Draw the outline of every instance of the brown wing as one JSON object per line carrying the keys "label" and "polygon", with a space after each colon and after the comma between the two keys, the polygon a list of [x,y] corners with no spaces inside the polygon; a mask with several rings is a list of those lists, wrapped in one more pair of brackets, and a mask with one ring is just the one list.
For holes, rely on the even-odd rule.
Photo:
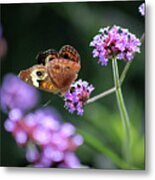
{"label": "brown wing", "polygon": [[80,56],[76,49],[75,50],[72,46],[68,45],[66,45],[62,47],[59,52],[60,57],[62,57],[62,58],[70,60],[76,62],[80,62]]}
{"label": "brown wing", "polygon": [[74,82],[77,77],[77,73],[79,72],[80,68],[80,64],[72,61],[69,61],[63,58],[58,58],[60,59],[55,59],[52,61],[51,61],[46,65],[48,73],[49,73],[49,78],[50,76],[51,80],[55,86],[59,89],[60,89],[61,94],[65,93],[70,87],[70,85]]}
{"label": "brown wing", "polygon": [[42,65],[35,65],[25,70],[20,71],[19,75],[18,75],[20,79],[21,79],[27,83],[35,87],[43,90],[48,92],[57,93],[59,92],[59,89],[56,87],[54,85],[51,81],[50,76],[49,78],[48,73],[46,67]]}
{"label": "brown wing", "polygon": [[59,57],[59,53],[55,50],[54,49],[51,49],[47,50],[43,52],[38,53],[38,56],[37,54],[36,58],[38,62],[38,64],[43,64],[44,65],[48,62]]}

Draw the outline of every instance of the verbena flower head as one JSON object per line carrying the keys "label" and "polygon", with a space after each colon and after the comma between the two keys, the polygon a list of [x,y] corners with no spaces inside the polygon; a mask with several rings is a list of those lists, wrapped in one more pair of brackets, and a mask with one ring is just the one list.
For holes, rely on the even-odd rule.
{"label": "verbena flower head", "polygon": [[140,8],[138,8],[141,15],[142,16],[146,15],[145,14],[145,3],[143,3],[138,7]]}
{"label": "verbena flower head", "polygon": [[27,114],[25,117],[19,109],[13,109],[9,112],[9,116],[4,125],[6,130],[12,134],[18,145],[26,147],[26,159],[35,167],[59,167],[74,168],[78,168],[81,166],[78,158],[75,153],[75,149],[83,143],[83,139],[81,135],[75,133],[76,129],[71,123],[61,123],[61,119],[57,112],[50,108],[43,108],[33,113]]}
{"label": "verbena flower head", "polygon": [[0,89],[0,102],[2,110],[6,112],[7,111],[11,109],[17,108],[22,110],[25,111],[30,109],[34,107],[38,102],[38,93],[36,89],[25,83],[16,76],[12,74],[7,74],[4,78],[4,79],[3,83]]}
{"label": "verbena flower head", "polygon": [[99,63],[104,66],[106,66],[108,63],[109,59],[118,58],[116,59],[129,61],[132,60],[134,57],[134,53],[138,52],[139,54],[140,50],[141,41],[133,34],[128,31],[128,29],[125,29],[115,25],[111,27],[102,28],[99,30],[99,34],[94,37],[92,42],[90,44],[91,47],[94,47],[94,49],[92,53],[94,58],[97,57],[99,58],[98,63]]}
{"label": "verbena flower head", "polygon": [[65,106],[71,114],[72,113],[76,111],[78,115],[83,115],[84,111],[84,106],[86,102],[89,98],[91,94],[94,89],[93,85],[89,85],[89,83],[85,81],[82,81],[81,79],[79,80],[72,85],[70,90],[65,94]]}

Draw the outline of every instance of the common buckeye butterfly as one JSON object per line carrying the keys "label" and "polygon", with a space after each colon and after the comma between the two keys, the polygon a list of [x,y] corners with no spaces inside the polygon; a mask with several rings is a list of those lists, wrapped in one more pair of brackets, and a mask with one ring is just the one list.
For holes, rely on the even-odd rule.
{"label": "common buckeye butterfly", "polygon": [[71,85],[75,80],[81,67],[80,64],[80,56],[78,52],[71,46],[70,45],[66,45],[61,48],[59,52],[53,49],[50,49],[46,51],[39,53],[36,58],[38,60],[38,64],[35,65],[25,70],[20,71],[19,75],[20,79],[21,79],[27,83],[34,86],[35,87],[46,91],[54,93],[58,93],[63,96],[70,88]]}

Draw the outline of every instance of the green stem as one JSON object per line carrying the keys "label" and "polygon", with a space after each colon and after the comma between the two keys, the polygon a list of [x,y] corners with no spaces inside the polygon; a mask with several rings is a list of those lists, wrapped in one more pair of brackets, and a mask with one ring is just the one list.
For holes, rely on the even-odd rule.
{"label": "green stem", "polygon": [[128,162],[129,162],[130,158],[129,156],[130,152],[130,123],[127,111],[125,105],[121,89],[121,84],[119,78],[119,74],[118,69],[117,60],[115,57],[112,61],[112,65],[113,71],[114,81],[116,89],[116,93],[117,101],[121,117],[125,133],[123,148],[123,152],[125,157]]}
{"label": "green stem", "polygon": [[103,97],[108,95],[114,92],[115,92],[116,88],[114,87],[112,88],[107,90],[91,98],[87,101],[87,104],[97,101],[99,99],[103,98]]}
{"label": "green stem", "polygon": [[132,59],[131,62],[127,62],[127,64],[126,64],[120,77],[120,86],[122,84],[125,78],[129,68],[132,62]]}

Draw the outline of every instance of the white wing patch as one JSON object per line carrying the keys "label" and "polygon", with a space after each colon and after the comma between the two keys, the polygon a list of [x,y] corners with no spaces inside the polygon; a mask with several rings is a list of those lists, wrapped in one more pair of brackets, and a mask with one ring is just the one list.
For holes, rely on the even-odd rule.
{"label": "white wing patch", "polygon": [[31,76],[32,82],[34,86],[38,88],[39,86],[39,81],[38,83],[39,78],[37,76],[35,71],[33,71],[30,76]]}

